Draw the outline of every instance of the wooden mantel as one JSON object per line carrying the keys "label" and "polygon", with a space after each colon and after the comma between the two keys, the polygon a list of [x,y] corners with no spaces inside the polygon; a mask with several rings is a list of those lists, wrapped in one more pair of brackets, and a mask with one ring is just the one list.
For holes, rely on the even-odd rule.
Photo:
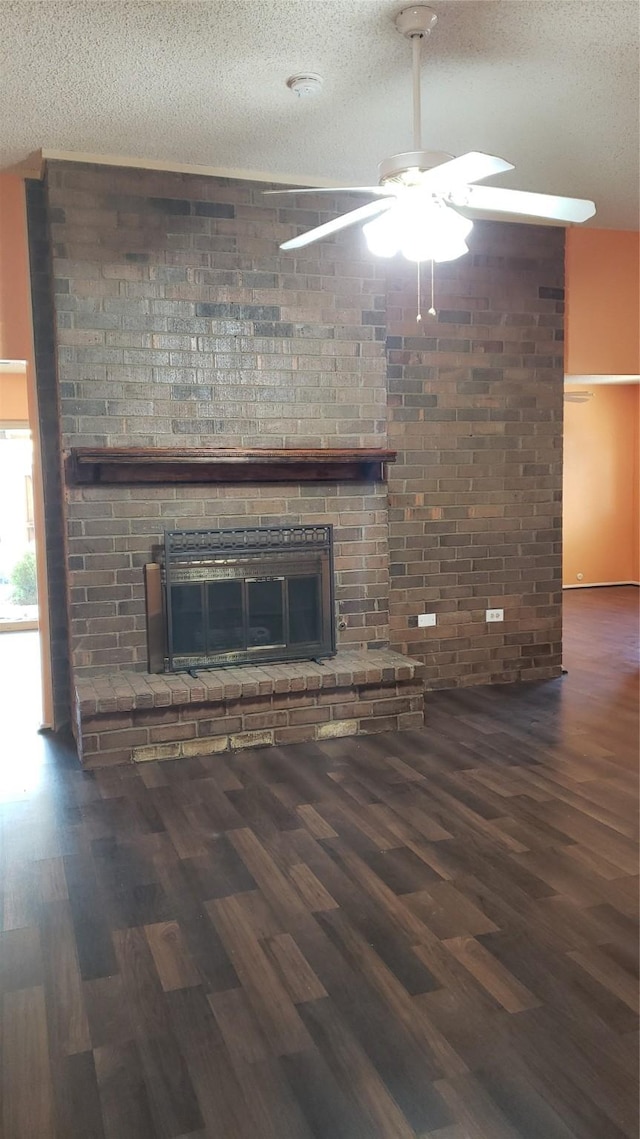
{"label": "wooden mantel", "polygon": [[396,451],[374,448],[343,449],[337,448],[252,448],[157,448],[79,447],[70,449],[66,457],[66,479],[70,485],[145,484],[254,483],[348,481],[384,481],[384,464],[395,461]]}

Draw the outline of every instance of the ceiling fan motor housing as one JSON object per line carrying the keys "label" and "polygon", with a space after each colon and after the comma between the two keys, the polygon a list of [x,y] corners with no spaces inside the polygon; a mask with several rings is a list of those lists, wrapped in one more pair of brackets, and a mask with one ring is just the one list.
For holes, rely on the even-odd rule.
{"label": "ceiling fan motor housing", "polygon": [[[415,171],[416,175],[448,161],[452,157],[449,153],[423,150],[418,150],[394,155],[379,163],[378,172],[380,183],[400,181],[404,184],[412,184],[411,172]],[[420,180],[416,177],[415,181]]]}

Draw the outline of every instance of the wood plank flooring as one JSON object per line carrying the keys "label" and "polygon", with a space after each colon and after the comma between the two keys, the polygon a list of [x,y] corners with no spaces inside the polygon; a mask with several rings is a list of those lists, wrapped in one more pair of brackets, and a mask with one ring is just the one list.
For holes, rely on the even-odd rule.
{"label": "wood plank flooring", "polygon": [[567,676],[554,682],[436,693],[428,699],[428,727],[419,731],[83,773],[65,747],[17,732],[3,763],[0,962],[3,1139],[613,1139],[637,1136],[637,921],[638,592],[631,587],[566,593]]}

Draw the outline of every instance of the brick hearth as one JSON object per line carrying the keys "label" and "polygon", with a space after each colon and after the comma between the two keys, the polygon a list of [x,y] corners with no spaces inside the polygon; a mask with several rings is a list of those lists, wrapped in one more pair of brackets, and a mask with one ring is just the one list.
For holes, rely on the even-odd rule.
{"label": "brick hearth", "polygon": [[196,679],[188,674],[147,675],[129,671],[79,681],[76,690],[77,731],[82,761],[86,767],[203,755],[242,748],[307,741],[419,727],[423,724],[424,687],[421,664],[389,651],[374,652],[340,652],[328,661],[228,668],[199,672]]}

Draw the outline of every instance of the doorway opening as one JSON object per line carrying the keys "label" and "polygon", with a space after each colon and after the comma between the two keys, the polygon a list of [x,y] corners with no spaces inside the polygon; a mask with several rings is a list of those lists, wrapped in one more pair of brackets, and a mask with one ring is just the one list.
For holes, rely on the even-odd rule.
{"label": "doorway opening", "polygon": [[2,491],[0,498],[0,632],[35,631],[38,627],[38,612],[33,499],[33,469],[31,432],[28,424],[14,425],[0,424],[0,484]]}
{"label": "doorway opening", "polygon": [[26,365],[16,362],[3,362],[0,374],[0,687],[3,694],[3,724],[10,737],[32,735],[43,725],[43,697],[36,550],[36,520],[34,508],[34,449],[28,407]]}

